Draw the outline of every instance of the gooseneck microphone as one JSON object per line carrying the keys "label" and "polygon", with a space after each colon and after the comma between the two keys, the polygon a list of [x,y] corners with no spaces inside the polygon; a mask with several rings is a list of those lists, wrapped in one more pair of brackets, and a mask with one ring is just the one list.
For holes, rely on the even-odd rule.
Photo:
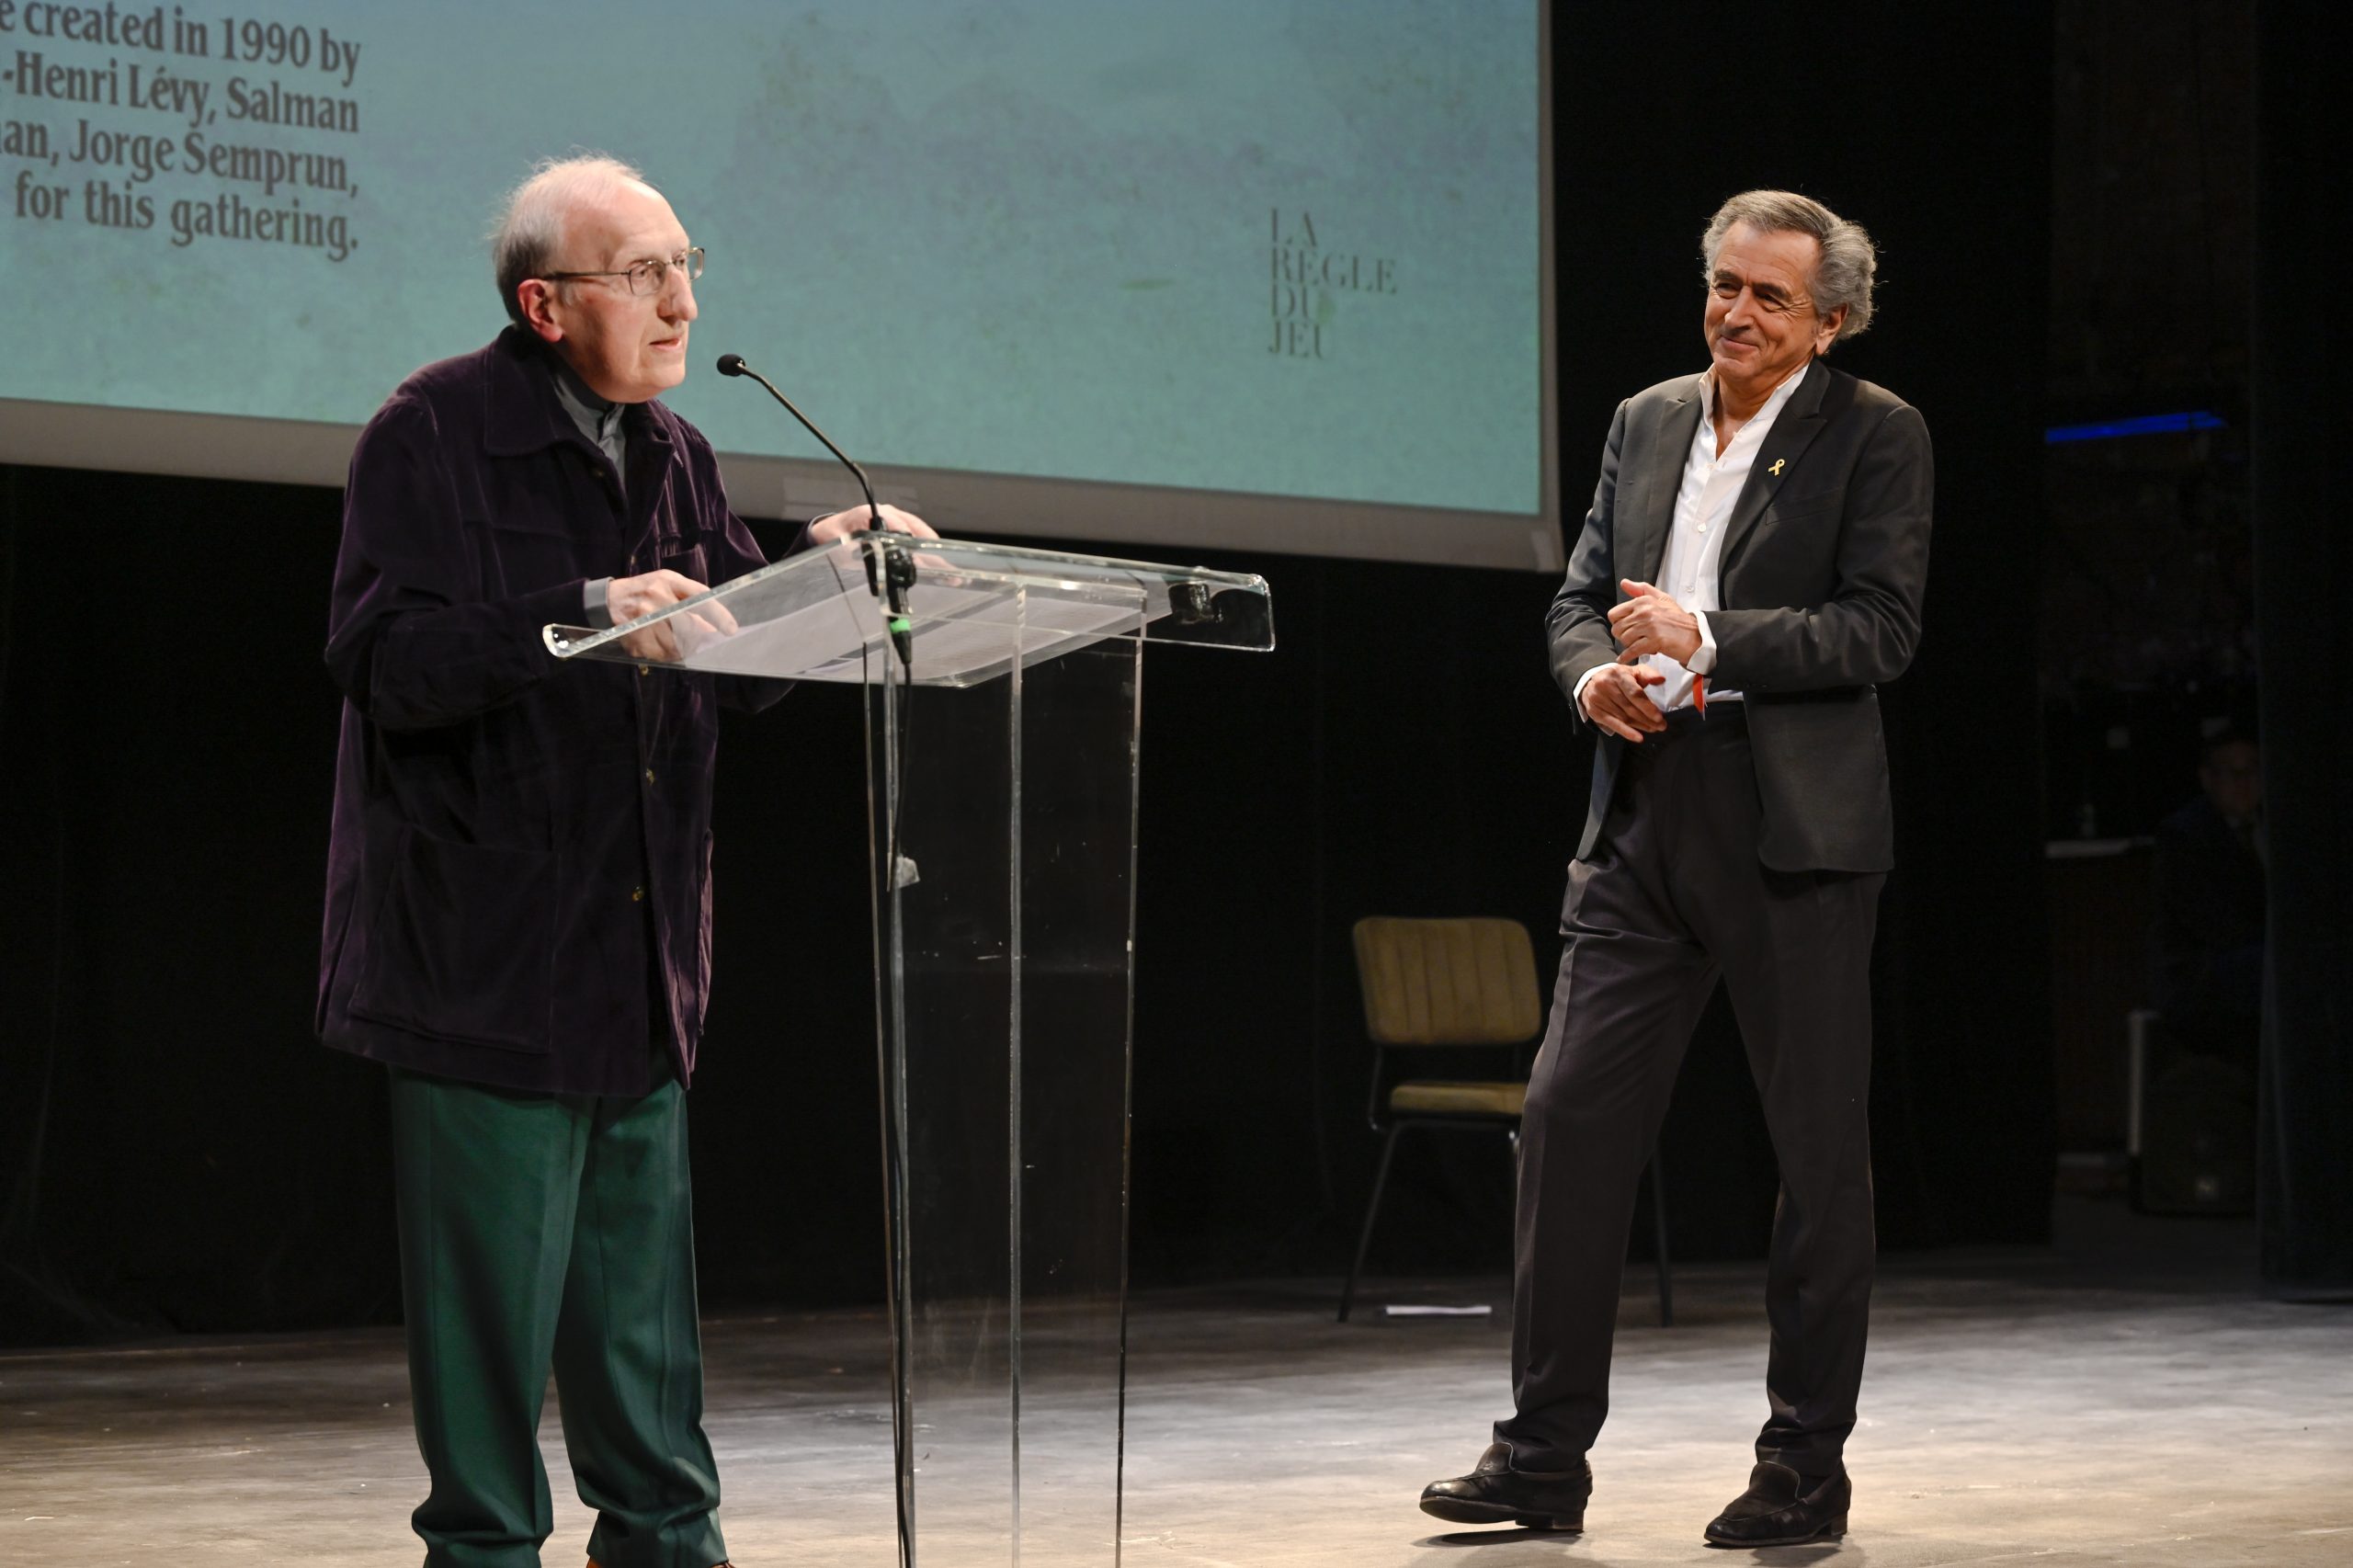
{"label": "gooseneck microphone", "polygon": [[849,470],[858,483],[869,506],[870,528],[880,529],[881,526],[878,508],[869,478],[861,467],[846,454],[788,398],[763,376],[750,367],[740,355],[731,353],[721,356],[715,365],[720,374],[732,378],[747,377],[759,384],[837,460]]}
{"label": "gooseneck microphone", "polygon": [[[880,597],[884,597],[889,612],[888,631],[904,665],[911,666],[912,630],[905,599],[914,577],[914,562],[902,550],[891,549],[879,552],[886,557],[882,583],[875,583],[875,555],[868,556],[870,585]],[[722,355],[715,363],[718,373],[730,378],[746,377],[757,382],[855,476],[869,507],[869,530],[881,532],[882,525],[870,483],[862,467],[846,454],[787,397],[736,353]]]}

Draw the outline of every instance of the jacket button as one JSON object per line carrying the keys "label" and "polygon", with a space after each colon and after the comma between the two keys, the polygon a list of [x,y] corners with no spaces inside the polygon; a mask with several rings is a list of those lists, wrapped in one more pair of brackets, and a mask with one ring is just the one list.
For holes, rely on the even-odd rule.
{"label": "jacket button", "polygon": [[650,666],[645,665],[642,665],[637,667],[637,673],[642,676],[645,676],[650,675]]}
{"label": "jacket button", "polygon": [[632,902],[642,902],[644,896],[644,889],[641,886],[633,889],[631,895]]}
{"label": "jacket button", "polygon": [[645,779],[648,784],[654,783],[655,779],[655,775],[654,771],[651,769],[646,769],[644,776]]}

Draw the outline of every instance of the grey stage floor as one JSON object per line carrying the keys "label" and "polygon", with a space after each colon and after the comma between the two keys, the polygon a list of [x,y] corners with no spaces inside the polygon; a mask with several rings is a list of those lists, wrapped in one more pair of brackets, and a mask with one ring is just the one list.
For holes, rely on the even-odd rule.
{"label": "grey stage floor", "polygon": [[[1678,1326],[1659,1329],[1645,1274],[1629,1276],[1610,1426],[1594,1455],[1598,1488],[1583,1537],[1439,1528],[1413,1506],[1424,1481],[1467,1467],[1506,1398],[1502,1282],[1377,1283],[1361,1324],[1334,1325],[1329,1281],[1293,1281],[1145,1296],[1133,1312],[1124,1563],[1211,1568],[1340,1563],[1409,1568],[1771,1561],[1860,1564],[2353,1564],[2353,1309],[2268,1303],[2252,1294],[2249,1228],[2226,1222],[2134,1221],[2111,1206],[2068,1200],[2052,1252],[1893,1257],[1882,1274],[1862,1423],[1848,1453],[1858,1500],[1845,1543],[1748,1555],[1702,1550],[1699,1528],[1743,1483],[1761,1398],[1763,1330],[1756,1269],[1696,1267],[1678,1276]],[[0,1564],[414,1564],[422,1556],[404,1521],[422,1489],[396,1337],[368,1333],[0,1356]],[[741,1567],[891,1564],[887,1437],[879,1319],[842,1314],[718,1320],[708,1326],[711,1432],[726,1484],[726,1534]],[[589,1518],[569,1494],[552,1417],[543,1432],[560,1499],[549,1564],[579,1563]],[[1390,1301],[1494,1302],[1493,1318],[1388,1318],[1378,1309]]]}

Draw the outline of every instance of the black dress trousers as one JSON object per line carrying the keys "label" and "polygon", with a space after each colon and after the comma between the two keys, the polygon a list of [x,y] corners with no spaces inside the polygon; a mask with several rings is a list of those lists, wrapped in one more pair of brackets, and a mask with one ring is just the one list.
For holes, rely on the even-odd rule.
{"label": "black dress trousers", "polygon": [[1768,1262],[1768,1414],[1756,1452],[1812,1477],[1836,1474],[1856,1414],[1875,1258],[1867,1104],[1870,1046],[1869,971],[1882,874],[1772,871],[1757,858],[1762,815],[1743,705],[1671,713],[1666,732],[1627,746],[1604,832],[1590,858],[1572,865],[1563,915],[1564,948],[1545,1041],[1534,1064],[1523,1124],[1518,1202],[1513,1416],[1495,1427],[1520,1470],[1563,1469],[1593,1444],[1607,1413],[1611,1345],[1634,1197],[1690,1035],[1720,976],[1728,985],[1779,1165],[1781,1183]]}

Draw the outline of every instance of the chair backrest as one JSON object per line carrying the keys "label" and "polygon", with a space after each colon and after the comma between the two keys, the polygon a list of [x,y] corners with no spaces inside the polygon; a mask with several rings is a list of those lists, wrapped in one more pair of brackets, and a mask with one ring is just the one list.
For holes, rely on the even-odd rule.
{"label": "chair backrest", "polygon": [[1491,918],[1421,919],[1375,916],[1357,921],[1353,934],[1368,1033],[1377,1044],[1410,1046],[1515,1044],[1533,1038],[1542,1028],[1542,1011],[1530,938],[1519,921]]}

